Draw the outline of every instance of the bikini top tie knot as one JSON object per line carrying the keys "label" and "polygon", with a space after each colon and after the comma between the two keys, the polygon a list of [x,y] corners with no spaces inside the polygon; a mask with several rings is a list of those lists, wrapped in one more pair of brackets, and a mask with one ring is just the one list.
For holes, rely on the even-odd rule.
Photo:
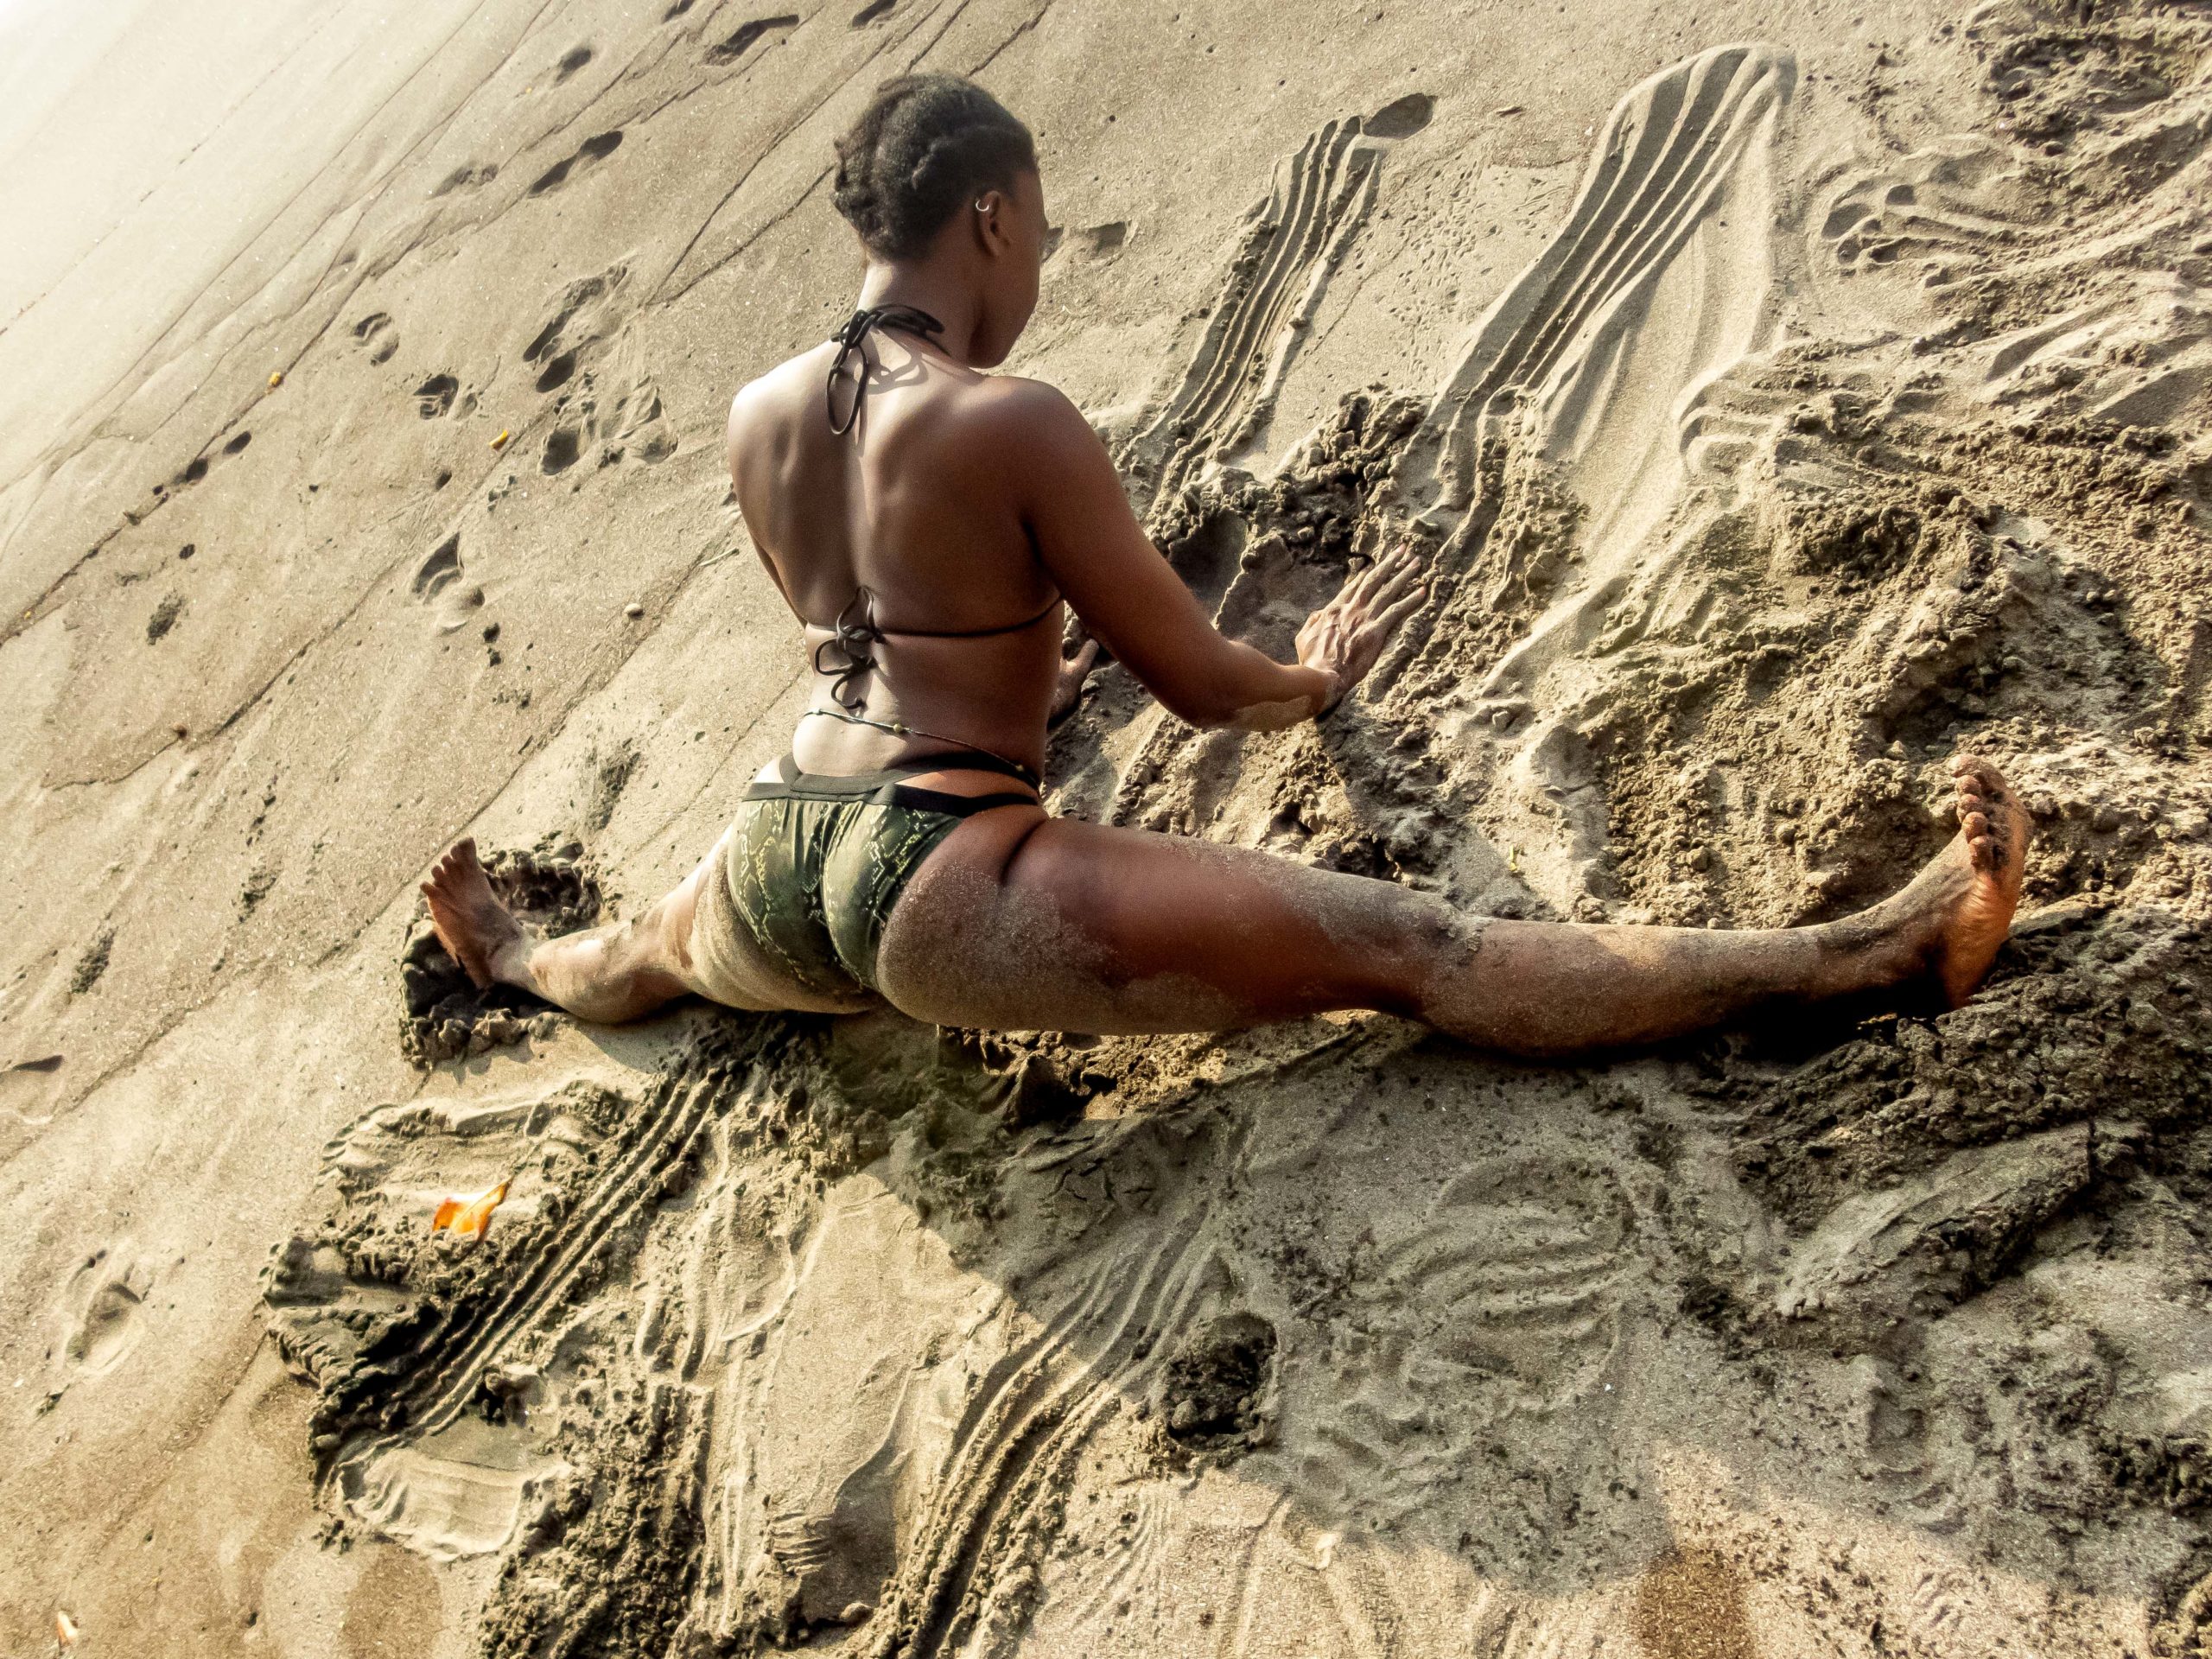
{"label": "bikini top tie knot", "polygon": [[[871,364],[864,343],[870,331],[888,328],[910,333],[924,339],[943,332],[944,324],[931,315],[914,307],[895,302],[859,309],[830,337],[840,348],[829,371],[825,390],[830,423],[833,433],[842,435],[850,431],[857,421]],[[836,413],[837,389],[855,354],[861,359],[858,369],[850,378],[854,387],[850,407],[841,423]]]}
{"label": "bikini top tie knot", "polygon": [[[830,627],[830,637],[819,642],[812,656],[817,672],[833,676],[830,690],[833,700],[849,712],[857,712],[867,705],[866,691],[854,690],[854,682],[877,669],[869,647],[886,642],[886,636],[874,620],[873,591],[861,584],[837,615]],[[841,664],[824,663],[823,653],[834,648],[843,660]]]}

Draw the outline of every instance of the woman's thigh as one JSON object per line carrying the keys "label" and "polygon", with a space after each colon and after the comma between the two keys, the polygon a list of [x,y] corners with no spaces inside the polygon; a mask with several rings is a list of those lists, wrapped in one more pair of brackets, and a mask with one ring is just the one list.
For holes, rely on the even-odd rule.
{"label": "woman's thigh", "polygon": [[1349,1007],[1416,1013],[1436,976],[1472,958],[1471,927],[1440,901],[1385,882],[1313,868],[1285,857],[1180,837],[1052,818],[1014,807],[969,818],[923,863],[889,916],[878,960],[883,994],[908,1015],[947,1024],[1108,1033],[1226,1029]]}
{"label": "woman's thigh", "polygon": [[652,930],[667,963],[684,989],[724,1005],[748,1011],[850,1012],[873,1000],[827,998],[797,982],[744,925],[729,897],[724,868],[729,838],[738,832],[734,825],[692,872],[641,919],[641,927]]}

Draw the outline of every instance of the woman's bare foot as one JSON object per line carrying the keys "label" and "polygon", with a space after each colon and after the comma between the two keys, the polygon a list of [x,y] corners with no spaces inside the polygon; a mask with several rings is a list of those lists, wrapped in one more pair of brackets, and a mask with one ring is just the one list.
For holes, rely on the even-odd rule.
{"label": "woman's bare foot", "polygon": [[1993,765],[1977,757],[1963,754],[1952,762],[1960,833],[1908,887],[1872,914],[1885,923],[1891,938],[1911,951],[1920,971],[1934,975],[1951,1007],[1963,1003],[1980,984],[2007,936],[2021,889],[2030,819],[2015,792]]}
{"label": "woman's bare foot", "polygon": [[439,860],[420,889],[428,901],[433,926],[439,938],[480,989],[501,982],[527,988],[525,961],[529,942],[522,928],[496,895],[480,860],[473,838],[463,838]]}

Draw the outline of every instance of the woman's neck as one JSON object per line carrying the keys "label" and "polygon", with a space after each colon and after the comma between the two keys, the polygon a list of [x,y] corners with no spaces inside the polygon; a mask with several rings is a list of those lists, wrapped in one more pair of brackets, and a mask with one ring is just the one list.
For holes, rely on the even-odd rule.
{"label": "woman's neck", "polygon": [[974,338],[980,321],[980,306],[971,287],[955,273],[935,270],[925,266],[870,264],[864,278],[857,305],[863,309],[893,303],[913,307],[943,323],[943,331],[929,337],[929,342],[963,364],[971,363]]}

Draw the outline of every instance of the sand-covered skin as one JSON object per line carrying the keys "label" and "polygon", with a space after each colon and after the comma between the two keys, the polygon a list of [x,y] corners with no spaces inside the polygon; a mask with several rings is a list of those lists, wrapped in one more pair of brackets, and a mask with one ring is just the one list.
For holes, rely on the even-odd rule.
{"label": "sand-covered skin", "polygon": [[[86,1654],[916,1653],[2189,1656],[2212,1647],[2212,1310],[2207,1307],[2212,855],[2207,494],[2212,488],[2212,18],[2164,3],[1445,9],[881,3],[823,12],[654,5],[340,10],[245,41],[189,6],[120,28],[26,13],[49,78],[8,67],[0,201],[39,241],[1,263],[1,818],[14,879],[0,970],[0,1647],[38,1652],[66,1611]],[[764,1020],[698,1008],[614,1033],[474,995],[423,926],[416,881],[464,833],[540,923],[633,913],[690,868],[797,713],[798,644],[727,505],[719,436],[731,391],[836,321],[857,266],[824,198],[829,138],[880,78],[914,64],[975,72],[1039,128],[1056,240],[1018,368],[1066,385],[1107,435],[1164,550],[1228,630],[1274,648],[1385,537],[1412,534],[1442,579],[1369,685],[1321,727],[1194,734],[1109,667],[1052,751],[1058,810],[1230,841],[1421,887],[1492,914],[1726,925],[1821,920],[1894,890],[1946,840],[1950,757],[1989,755],[2036,820],[2020,925],[1967,1007],[1758,1028],[1601,1065],[1504,1065],[1389,1020],[1325,1020],[1213,1041],[947,1033],[891,1017]],[[436,1204],[505,1183],[480,1240],[431,1230]]]}

